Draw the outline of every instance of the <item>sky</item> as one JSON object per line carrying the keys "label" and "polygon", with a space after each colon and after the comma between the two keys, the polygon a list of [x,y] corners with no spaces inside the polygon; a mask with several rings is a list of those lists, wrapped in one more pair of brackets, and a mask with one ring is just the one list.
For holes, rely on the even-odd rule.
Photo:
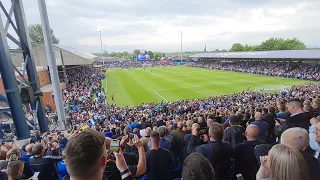
{"label": "sky", "polygon": [[[266,39],[273,37],[291,38],[295,37],[301,40],[309,47],[320,47],[320,10],[320,0],[46,0],[50,25],[56,37],[60,40],[60,44],[89,52],[101,52],[98,28],[102,29],[102,38],[104,49],[109,52],[127,51],[131,52],[135,49],[141,49],[159,52],[180,52],[181,30],[182,32],[183,51],[203,51],[205,44],[208,51],[212,51],[216,49],[230,49],[233,43],[259,44]],[[27,24],[41,23],[37,0],[22,0],[24,4]],[[8,10],[10,0],[1,0]],[[4,15],[0,13],[2,20],[5,20]],[[10,32],[14,31],[10,27]]]}

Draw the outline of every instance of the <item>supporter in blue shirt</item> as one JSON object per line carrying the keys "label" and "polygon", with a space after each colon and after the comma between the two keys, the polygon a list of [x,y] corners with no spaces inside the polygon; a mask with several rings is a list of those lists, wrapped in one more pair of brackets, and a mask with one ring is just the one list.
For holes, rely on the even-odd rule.
{"label": "supporter in blue shirt", "polygon": [[137,122],[136,123],[134,119],[131,119],[131,122],[129,126],[131,129],[132,130],[136,128],[139,128],[139,124]]}
{"label": "supporter in blue shirt", "polygon": [[57,169],[59,173],[60,177],[60,180],[64,180],[62,179],[66,176],[69,176],[69,174],[67,170],[66,165],[64,160],[60,161],[59,161],[57,165]]}
{"label": "supporter in blue shirt", "polygon": [[104,132],[106,138],[107,137],[112,138],[113,134],[110,130],[110,129],[111,128],[107,127]]}
{"label": "supporter in blue shirt", "polygon": [[279,111],[276,115],[277,118],[285,119],[288,119],[290,117],[289,113],[287,113],[285,109],[285,105],[284,104],[280,104],[279,107],[278,106],[280,113]]}
{"label": "supporter in blue shirt", "polygon": [[259,127],[260,131],[259,135],[257,139],[258,140],[263,141],[261,142],[266,142],[266,138],[268,134],[268,128],[269,126],[267,122],[266,124],[266,122],[262,120],[262,113],[260,112],[256,112],[255,115],[255,121],[254,121],[250,124],[257,125],[255,126]]}
{"label": "supporter in blue shirt", "polygon": [[171,139],[167,138],[169,137],[165,137],[167,134],[167,128],[164,126],[160,126],[162,127],[158,127],[160,128],[158,129],[161,140],[160,141],[160,147],[164,149],[170,150],[171,146]]}
{"label": "supporter in blue shirt", "polygon": [[20,159],[20,160],[25,162],[29,167],[30,165],[29,161],[31,156],[32,156],[32,149],[34,145],[35,144],[29,144],[25,147],[26,153],[23,153]]}

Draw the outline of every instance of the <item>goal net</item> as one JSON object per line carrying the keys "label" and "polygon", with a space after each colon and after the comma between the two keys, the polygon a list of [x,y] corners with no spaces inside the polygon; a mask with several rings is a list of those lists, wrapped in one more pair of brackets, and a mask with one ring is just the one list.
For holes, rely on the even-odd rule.
{"label": "goal net", "polygon": [[281,92],[286,91],[292,86],[280,85],[273,85],[269,86],[265,86],[255,87],[255,92]]}

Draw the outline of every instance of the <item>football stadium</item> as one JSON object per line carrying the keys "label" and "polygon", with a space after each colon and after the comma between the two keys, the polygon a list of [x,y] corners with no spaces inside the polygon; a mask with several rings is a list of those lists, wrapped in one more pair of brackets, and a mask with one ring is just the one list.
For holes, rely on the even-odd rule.
{"label": "football stadium", "polygon": [[234,93],[239,94],[244,91],[267,92],[274,92],[278,93],[285,90],[287,88],[296,85],[314,83],[313,81],[275,77],[237,72],[232,72],[220,70],[215,70],[185,66],[174,66],[172,67],[158,67],[127,69],[118,69],[108,70],[106,74],[106,78],[102,83],[102,85],[109,94],[114,94],[114,100],[112,101],[110,96],[107,102],[122,106],[136,106],[145,103],[155,103],[177,101],[187,99],[203,99],[218,96],[232,94]]}
{"label": "football stadium", "polygon": [[13,0],[0,0],[0,180],[216,180],[320,180],[320,49],[314,44],[320,42],[319,29],[320,1],[251,1],[143,0],[138,1],[74,0]]}

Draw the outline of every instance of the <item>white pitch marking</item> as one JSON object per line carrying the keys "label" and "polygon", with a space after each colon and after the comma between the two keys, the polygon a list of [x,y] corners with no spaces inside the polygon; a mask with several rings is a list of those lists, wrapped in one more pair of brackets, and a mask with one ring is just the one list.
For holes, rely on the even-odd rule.
{"label": "white pitch marking", "polygon": [[164,100],[168,102],[168,100],[162,96],[154,90],[152,91]]}
{"label": "white pitch marking", "polygon": [[[235,84],[242,83],[238,81],[236,81],[231,83],[227,82],[219,82],[211,81],[213,82],[202,83],[194,85],[188,86],[189,85],[184,86],[183,84],[178,84],[185,87],[171,88],[163,89],[153,90],[154,92],[165,91],[169,90],[182,89],[186,89],[190,88],[201,87],[211,86],[218,85]],[[262,82],[265,80],[259,80],[257,81],[253,81],[256,82]],[[252,80],[251,82],[253,82]]]}

